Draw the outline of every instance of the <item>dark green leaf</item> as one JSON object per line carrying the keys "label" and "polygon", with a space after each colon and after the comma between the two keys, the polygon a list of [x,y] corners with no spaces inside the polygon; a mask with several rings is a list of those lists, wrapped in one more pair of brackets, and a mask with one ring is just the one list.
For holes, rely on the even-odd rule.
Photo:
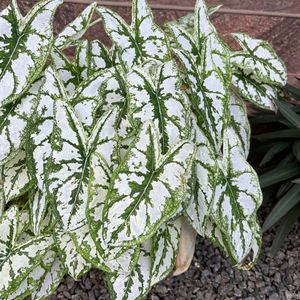
{"label": "dark green leaf", "polygon": [[291,144],[288,142],[278,142],[271,148],[270,148],[264,156],[260,164],[260,166],[262,166],[269,162],[273,159],[275,155],[279,153],[288,147]]}
{"label": "dark green leaf", "polygon": [[291,164],[287,164],[289,165],[278,167],[267,172],[260,176],[260,183],[262,188],[264,188],[272,185],[278,182],[279,182],[290,179],[298,175],[300,175],[300,165]]}
{"label": "dark green leaf", "polygon": [[271,253],[272,256],[276,256],[275,255],[284,242],[285,239],[289,233],[291,231],[297,220],[300,216],[300,204],[299,202],[297,206],[292,209],[291,209],[282,222],[277,232],[274,240],[272,244]]}
{"label": "dark green leaf", "polygon": [[299,184],[295,184],[295,186],[288,191],[280,200],[276,205],[268,216],[263,226],[262,230],[265,232],[281,219],[281,218],[287,214],[287,212],[297,205],[300,201],[300,186]]}

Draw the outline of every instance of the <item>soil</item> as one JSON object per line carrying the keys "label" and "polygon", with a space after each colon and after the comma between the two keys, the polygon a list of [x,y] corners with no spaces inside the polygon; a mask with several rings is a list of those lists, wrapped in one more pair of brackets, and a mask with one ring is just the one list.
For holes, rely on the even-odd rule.
{"label": "soil", "polygon": [[[232,266],[229,260],[224,257],[220,250],[201,237],[198,237],[194,259],[188,271],[183,275],[176,277],[172,277],[156,285],[148,296],[147,300],[188,300],[192,299],[207,300],[281,300],[300,300],[300,222],[294,228],[275,257],[270,257],[270,249],[274,236],[274,231],[271,231],[264,235],[262,252],[259,260],[256,266],[250,271],[239,271]],[[79,282],[75,282],[72,278],[66,277],[59,288],[56,294],[46,300],[68,299],[77,300],[110,300],[102,273],[97,270],[93,270]]]}

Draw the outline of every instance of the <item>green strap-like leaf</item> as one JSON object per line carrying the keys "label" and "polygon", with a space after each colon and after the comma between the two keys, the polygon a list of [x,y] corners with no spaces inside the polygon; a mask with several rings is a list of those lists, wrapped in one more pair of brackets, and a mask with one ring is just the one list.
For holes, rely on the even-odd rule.
{"label": "green strap-like leaf", "polygon": [[24,142],[27,133],[29,129],[29,121],[36,107],[37,103],[37,98],[40,86],[41,86],[41,81],[37,81],[39,82],[34,83],[30,89],[27,94],[22,97],[14,102],[9,104],[4,107],[0,108],[0,145],[1,143],[0,152],[0,165],[3,164],[13,156],[17,154],[16,153],[21,147]]}
{"label": "green strap-like leaf", "polygon": [[11,5],[0,13],[0,90],[2,91],[0,97],[0,107],[15,100],[23,94],[39,75],[45,63],[53,41],[52,24],[53,17],[57,7],[63,2],[60,0],[43,0],[35,5],[25,18],[20,19],[20,13],[16,11],[15,5]]}
{"label": "green strap-like leaf", "polygon": [[17,154],[4,165],[2,169],[2,176],[4,181],[3,185],[4,195],[5,202],[7,203],[16,198],[17,198],[25,193],[30,189],[32,185],[32,181],[28,172],[26,161],[26,153],[24,150],[20,150]]}
{"label": "green strap-like leaf", "polygon": [[96,8],[97,4],[98,3],[92,3],[92,4],[85,8],[85,10],[73,21],[66,26],[60,34],[56,38],[54,43],[55,47],[59,49],[63,49],[67,47],[79,39],[80,39],[93,23],[91,23],[92,17]]}
{"label": "green strap-like leaf", "polygon": [[232,79],[232,83],[237,89],[241,96],[246,100],[263,109],[275,111],[277,110],[276,103],[275,105],[274,101],[277,97],[277,92],[275,88],[271,85],[265,84],[260,83],[255,80],[249,75],[248,76],[242,73],[234,73]]}
{"label": "green strap-like leaf", "polygon": [[146,1],[144,0],[134,0],[132,4],[132,25],[130,26],[120,17],[109,9],[102,7],[98,7],[97,10],[99,12],[103,19],[106,31],[116,46],[119,56],[121,62],[129,69],[134,65],[138,65],[152,59],[159,61],[164,61],[170,57],[167,43],[163,32],[154,22],[152,13]]}
{"label": "green strap-like leaf", "polygon": [[148,121],[154,121],[160,131],[161,139],[160,138],[162,153],[164,154],[177,143],[181,140],[189,138],[190,132],[190,128],[189,104],[185,96],[181,89],[181,84],[175,62],[170,61],[157,68],[156,75],[152,78],[142,69],[137,68],[128,75],[129,93],[130,97],[129,106],[129,118],[132,118],[135,127],[138,128],[144,123]]}
{"label": "green strap-like leaf", "polygon": [[191,166],[194,154],[194,147],[188,142],[181,142],[173,148],[164,156],[161,155],[159,137],[156,127],[150,123],[146,123],[130,147],[123,161],[112,176],[111,185],[106,198],[103,214],[103,236],[104,240],[108,245],[117,246],[136,244],[142,242],[148,238],[166,221],[176,212],[184,198],[186,188],[187,174]]}
{"label": "green strap-like leaf", "polygon": [[55,236],[56,244],[61,260],[65,267],[68,274],[76,280],[78,280],[86,273],[92,268],[91,264],[84,259],[78,252],[74,243],[69,233],[63,231],[56,227],[55,232]]}
{"label": "green strap-like leaf", "polygon": [[0,221],[0,263],[4,260],[14,246],[17,238],[17,230],[19,215],[19,211],[17,207],[13,206],[10,208],[1,216]]}
{"label": "green strap-like leaf", "polygon": [[53,246],[53,239],[49,236],[39,236],[41,237],[34,238],[25,243],[13,248],[7,256],[0,263],[0,297],[3,298],[7,296],[11,291],[15,290],[18,286],[35,267],[40,264],[48,250]]}
{"label": "green strap-like leaf", "polygon": [[287,71],[285,66],[282,60],[278,56],[268,42],[252,38],[245,34],[237,33],[232,35],[239,43],[243,49],[243,51],[236,52],[232,54],[231,59],[232,63],[239,68],[243,69],[247,74],[251,73],[254,78],[260,82],[277,85],[280,86],[284,86],[287,82]]}

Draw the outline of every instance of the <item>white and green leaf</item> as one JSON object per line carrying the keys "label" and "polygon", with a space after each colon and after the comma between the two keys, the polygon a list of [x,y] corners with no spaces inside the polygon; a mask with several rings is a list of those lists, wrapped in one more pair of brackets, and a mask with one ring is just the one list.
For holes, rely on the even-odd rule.
{"label": "white and green leaf", "polygon": [[54,45],[58,49],[62,50],[71,45],[82,37],[85,33],[93,24],[91,21],[97,5],[97,3],[92,3],[83,10],[83,11],[75,20],[70,23],[63,29],[61,33],[59,33],[55,40]]}
{"label": "white and green leaf", "polygon": [[10,5],[0,13],[0,90],[2,91],[0,97],[0,108],[4,105],[12,102],[24,94],[33,82],[37,79],[45,64],[50,50],[52,46],[53,40],[52,23],[54,14],[57,8],[62,2],[61,0],[44,0],[37,3],[25,17],[20,19],[21,16],[15,5]]}
{"label": "white and green leaf", "polygon": [[32,177],[35,178],[37,185],[40,190],[45,192],[45,183],[46,179],[45,174],[45,169],[52,151],[51,146],[51,138],[53,130],[53,114],[54,102],[58,99],[64,98],[65,93],[64,88],[57,74],[53,68],[49,67],[45,72],[45,77],[43,85],[40,92],[39,102],[37,107],[35,116],[32,120],[30,126],[30,131],[28,143],[26,143],[26,149],[29,171]]}
{"label": "white and green leaf", "polygon": [[22,300],[28,296],[32,294],[42,281],[46,273],[48,268],[50,268],[52,264],[55,257],[55,252],[53,251],[48,251],[44,257],[40,265],[37,265],[27,276],[21,283],[17,288],[17,289],[10,293],[6,300]]}
{"label": "white and green leaf", "polygon": [[277,88],[269,84],[261,83],[258,82],[249,75],[246,75],[242,73],[234,73],[232,79],[232,83],[233,85],[244,99],[252,103],[260,108],[268,110],[277,111],[277,107],[275,103],[275,99],[277,99]]}
{"label": "white and green leaf", "polygon": [[177,143],[181,140],[189,138],[190,134],[190,113],[188,100],[182,91],[176,64],[170,60],[157,68],[155,76],[151,79],[150,75],[141,68],[136,68],[129,74],[128,79],[130,100],[129,103],[129,118],[131,118],[136,128],[138,128],[144,123],[148,121],[153,121],[155,125],[159,128],[161,138],[160,140],[162,152],[164,154]]}
{"label": "white and green leaf", "polygon": [[103,236],[104,240],[108,245],[115,246],[122,246],[140,243],[151,237],[161,225],[175,214],[185,196],[187,175],[191,166],[194,154],[194,148],[192,144],[184,141],[179,143],[174,147],[163,157],[160,150],[160,142],[158,130],[155,126],[150,123],[146,123],[142,128],[140,132],[131,145],[123,161],[113,174],[110,187],[105,202],[103,213]]}
{"label": "white and green leaf", "polygon": [[195,169],[190,182],[190,203],[185,212],[194,228],[200,235],[205,236],[206,221],[209,217],[212,203],[216,187],[216,177],[219,171],[217,163],[217,157],[209,141],[197,124],[195,116],[193,115],[194,142],[196,146],[195,165]]}
{"label": "white and green leaf", "polygon": [[223,160],[219,162],[219,169],[218,184],[216,190],[211,212],[211,218],[221,230],[225,237],[228,252],[233,259],[238,263],[242,262],[251,250],[252,245],[258,225],[253,222],[253,218],[262,202],[262,194],[258,177],[253,168],[249,165],[241,148],[241,143],[233,129],[229,127],[226,131],[224,141]]}
{"label": "white and green leaf", "polygon": [[41,300],[45,299],[49,296],[55,292],[62,280],[66,272],[65,268],[61,261],[59,257],[57,256],[54,261],[51,267],[46,273],[43,279],[39,284],[39,286],[35,289],[31,295],[31,299],[34,300]]}
{"label": "white and green leaf", "polygon": [[242,69],[247,75],[251,74],[251,76],[259,82],[274,85],[280,86],[284,86],[287,82],[287,71],[284,63],[278,56],[272,47],[269,43],[265,41],[252,38],[246,34],[239,33],[235,33],[233,36],[244,50],[232,53],[231,58],[231,63],[235,66]]}
{"label": "white and green leaf", "polygon": [[7,203],[14,199],[19,197],[26,193],[32,186],[32,180],[29,174],[26,163],[26,154],[25,150],[21,149],[18,153],[5,164],[2,169],[3,186],[4,196],[5,202]]}
{"label": "white and green leaf", "polygon": [[151,286],[163,280],[172,272],[174,268],[179,247],[179,243],[181,232],[181,220],[177,219],[176,221],[172,222],[162,225],[152,238],[151,255]]}
{"label": "white and green leaf", "polygon": [[10,292],[14,291],[19,285],[34,268],[40,264],[43,259],[45,255],[53,246],[53,239],[49,236],[46,235],[31,239],[23,244],[17,246],[12,249],[9,253],[0,263],[0,297],[3,298],[8,296]]}
{"label": "white and green leaf", "polygon": [[142,299],[146,296],[150,289],[151,283],[151,260],[150,256],[151,248],[151,241],[147,241],[143,246],[140,253],[139,257],[134,269],[131,272],[127,273],[122,272],[110,274],[106,274],[106,277],[111,298],[115,300],[135,300]]}
{"label": "white and green leaf", "polygon": [[134,0],[132,4],[132,24],[130,26],[120,17],[109,9],[102,7],[97,7],[97,12],[102,16],[106,31],[116,46],[120,62],[126,66],[129,70],[134,65],[138,65],[152,59],[159,61],[166,61],[170,56],[167,41],[163,32],[154,22],[152,13],[146,1],[144,0]]}
{"label": "white and green leaf", "polygon": [[232,94],[230,98],[229,108],[231,115],[231,123],[230,121],[231,126],[236,134],[236,135],[240,142],[242,151],[243,151],[245,158],[247,158],[249,154],[250,150],[250,141],[251,131],[250,124],[248,119],[247,108],[245,103],[239,96],[239,95]]}
{"label": "white and green leaf", "polygon": [[19,214],[19,209],[15,206],[11,206],[8,210],[4,212],[0,219],[0,263],[3,261],[14,247],[16,243],[17,237],[17,233]]}
{"label": "white and green leaf", "polygon": [[39,90],[41,85],[41,81],[37,81],[37,82],[33,84],[28,92],[24,96],[9,104],[1,108],[0,109],[0,145],[1,143],[0,152],[0,165],[3,164],[13,156],[21,149],[22,145],[25,141],[26,135],[30,129],[29,121],[33,114],[36,108],[37,104]]}
{"label": "white and green leaf", "polygon": [[51,146],[51,158],[49,162],[46,187],[47,195],[54,205],[57,214],[58,220],[66,231],[73,230],[83,225],[85,218],[86,199],[87,191],[88,177],[86,161],[86,151],[87,147],[86,142],[87,139],[81,123],[74,111],[67,102],[60,100],[56,100],[54,106],[54,124],[52,141]]}
{"label": "white and green leaf", "polygon": [[55,234],[55,239],[57,248],[62,262],[65,267],[67,273],[76,280],[78,280],[86,273],[91,269],[92,265],[84,258],[81,255],[77,250],[74,242],[71,237],[69,233],[62,230],[56,227]]}
{"label": "white and green leaf", "polygon": [[30,202],[30,219],[33,232],[35,236],[39,236],[42,232],[44,228],[44,223],[47,217],[48,203],[46,198],[46,194],[38,189],[31,191],[29,198]]}

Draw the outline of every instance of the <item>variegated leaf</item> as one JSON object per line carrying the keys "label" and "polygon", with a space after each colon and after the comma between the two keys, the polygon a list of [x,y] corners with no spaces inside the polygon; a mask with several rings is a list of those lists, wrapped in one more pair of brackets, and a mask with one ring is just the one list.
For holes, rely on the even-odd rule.
{"label": "variegated leaf", "polygon": [[202,130],[207,133],[211,143],[214,145],[216,151],[219,152],[222,144],[222,136],[228,113],[229,97],[229,92],[228,90],[231,79],[231,74],[229,64],[229,53],[226,48],[217,35],[215,29],[209,19],[206,7],[202,0],[198,0],[196,6],[194,35],[190,35],[179,27],[175,25],[170,27],[177,41],[179,48],[174,51],[183,63],[187,82],[190,90],[188,94],[192,103],[192,107],[202,125]]}
{"label": "variegated leaf", "polygon": [[53,110],[55,99],[61,99],[65,93],[64,92],[64,88],[57,74],[51,66],[45,72],[45,79],[40,92],[39,102],[35,116],[32,121],[28,144],[26,142],[26,148],[29,171],[32,177],[36,180],[38,187],[41,191],[45,191],[45,169],[52,151],[50,142],[53,129]]}
{"label": "variegated leaf", "polygon": [[167,224],[162,225],[152,238],[151,257],[151,286],[166,278],[169,274],[173,271],[177,256],[179,247],[179,243],[181,232],[181,228],[182,222],[180,218],[175,221]]}
{"label": "variegated leaf", "polygon": [[38,189],[31,191],[30,196],[30,217],[32,229],[35,236],[39,236],[41,233],[43,228],[43,224],[45,220],[48,207],[48,203],[46,199],[46,194]]}
{"label": "variegated leaf", "polygon": [[55,257],[56,256],[54,251],[48,251],[44,257],[40,265],[37,265],[17,287],[17,289],[10,293],[6,300],[22,300],[31,295],[41,283],[43,279],[44,278],[48,268],[51,268],[51,266]]}
{"label": "variegated leaf", "polygon": [[43,300],[45,299],[53,293],[54,293],[57,288],[61,282],[66,272],[66,271],[59,257],[57,256],[54,261],[50,269],[48,270],[47,270],[46,274],[43,279],[40,283],[37,289],[34,290],[31,296],[31,300]]}
{"label": "variegated leaf", "polygon": [[231,117],[231,123],[230,121],[231,126],[236,134],[236,135],[239,140],[241,145],[241,149],[246,159],[248,157],[250,150],[250,142],[251,130],[249,120],[248,121],[247,108],[245,102],[237,95],[232,94],[230,98],[229,109],[230,109]]}
{"label": "variegated leaf", "polygon": [[76,55],[76,65],[84,72],[84,76],[90,76],[96,72],[110,68],[114,65],[113,64],[109,51],[99,40],[89,41],[86,40],[79,44]]}
{"label": "variegated leaf", "polygon": [[66,231],[78,228],[84,224],[85,216],[86,201],[88,177],[86,161],[86,151],[87,147],[86,142],[87,139],[83,128],[77,116],[68,103],[56,99],[54,107],[54,115],[55,123],[53,131],[52,146],[52,152],[48,170],[46,187],[47,191],[47,196],[55,203],[54,207],[57,213],[58,220]]}
{"label": "variegated leaf", "polygon": [[242,69],[246,74],[250,74],[258,81],[263,83],[272,84],[280,86],[284,86],[287,82],[287,71],[285,66],[282,60],[278,56],[273,49],[269,43],[265,41],[252,38],[246,34],[238,33],[232,35],[239,43],[244,51],[234,52],[231,57],[231,62],[237,67]]}
{"label": "variegated leaf", "polygon": [[277,91],[275,87],[271,85],[257,82],[255,79],[251,78],[251,75],[246,75],[242,73],[235,73],[232,78],[232,82],[234,86],[240,94],[245,100],[249,101],[260,108],[275,111],[277,111],[276,103],[274,102],[277,97]]}
{"label": "variegated leaf", "polygon": [[[174,21],[169,22],[166,24],[168,27],[173,25],[174,24],[178,25],[186,32],[193,34],[195,19],[195,14],[193,13],[188,13],[188,14]],[[217,12],[221,7],[221,5],[217,5],[219,6],[212,6],[208,8],[208,15],[210,16]]]}
{"label": "variegated leaf", "polygon": [[79,254],[73,241],[69,233],[65,232],[57,227],[54,234],[55,236],[56,244],[61,260],[65,267],[68,274],[76,280],[78,280],[86,273],[91,269],[92,265],[88,262]]}
{"label": "variegated leaf", "polygon": [[[5,206],[6,205],[4,197],[3,184],[1,176],[0,179],[0,218],[1,218],[4,212]],[[2,174],[2,169],[0,166],[0,174]]]}
{"label": "variegated leaf", "polygon": [[30,189],[32,185],[32,181],[28,172],[26,161],[26,153],[22,148],[13,158],[6,162],[2,169],[2,177],[4,181],[3,183],[4,197],[6,204],[12,200],[21,196],[25,193]]}
{"label": "variegated leaf", "polygon": [[20,245],[13,248],[5,258],[5,259],[0,262],[0,297],[2,298],[7,297],[9,293],[17,288],[26,277],[36,266],[40,264],[48,250],[53,247],[53,239],[49,236],[40,236]]}
{"label": "variegated leaf", "polygon": [[151,260],[150,256],[151,248],[151,242],[147,241],[143,246],[137,263],[134,269],[129,273],[121,273],[106,274],[108,284],[108,288],[112,299],[117,300],[134,300],[143,299],[150,290],[151,278]]}
{"label": "variegated leaf", "polygon": [[0,108],[0,145],[1,143],[0,152],[0,165],[4,163],[13,156],[17,154],[16,153],[21,147],[24,142],[27,133],[29,129],[29,121],[37,105],[37,98],[41,84],[41,81],[37,81],[24,96],[14,102],[9,104],[4,107]]}
{"label": "variegated leaf", "polygon": [[134,65],[138,65],[151,59],[162,61],[167,60],[170,56],[167,42],[163,32],[154,22],[152,13],[146,1],[147,0],[134,0],[132,4],[132,25],[130,26],[120,17],[109,9],[102,7],[98,7],[97,10],[99,12],[103,19],[106,31],[116,46],[121,63],[125,65],[129,69]]}
{"label": "variegated leaf", "polygon": [[56,48],[54,48],[51,54],[52,60],[59,75],[61,80],[63,83],[66,91],[69,97],[73,96],[74,93],[76,89],[81,83],[85,78],[84,74],[82,69],[78,67],[78,65],[72,61],[69,60],[64,54],[64,53]]}
{"label": "variegated leaf", "polygon": [[80,120],[89,131],[90,131],[93,125],[95,125],[95,117],[98,108],[102,105],[104,101],[102,96],[103,90],[103,85],[105,81],[114,76],[113,73],[113,69],[107,69],[98,72],[90,76],[79,85],[70,100]]}
{"label": "variegated leaf", "polygon": [[0,263],[5,259],[15,245],[17,237],[17,230],[19,215],[19,210],[16,206],[12,206],[1,216],[0,221]]}
{"label": "variegated leaf", "polygon": [[23,208],[20,212],[19,214],[17,232],[17,244],[21,244],[25,242],[25,241],[22,236],[22,234],[27,231],[31,236],[31,232],[29,233],[30,229],[30,219],[29,212],[27,208]]}
{"label": "variegated leaf", "polygon": [[175,214],[178,208],[185,197],[187,173],[191,166],[194,154],[194,146],[188,142],[181,142],[174,147],[164,156],[161,155],[158,129],[151,123],[146,123],[142,128],[140,132],[131,145],[123,161],[113,174],[110,188],[106,198],[103,213],[103,237],[106,244],[113,246],[122,246],[140,243],[150,237],[161,225]]}
{"label": "variegated leaf", "polygon": [[1,92],[0,99],[0,107],[13,101],[22,95],[29,87],[39,75],[43,68],[48,56],[53,40],[52,24],[53,16],[57,7],[63,2],[60,0],[44,0],[37,3],[31,10],[26,17],[20,19],[20,14],[16,9],[15,5],[10,5],[0,13],[0,88]]}
{"label": "variegated leaf", "polygon": [[[127,272],[133,268],[132,264],[135,260],[134,257],[139,254],[139,247],[133,248],[111,247],[104,243],[102,236],[102,215],[104,203],[109,186],[112,171],[110,166],[102,157],[100,152],[97,151],[91,155],[90,164],[90,173],[89,196],[87,215],[90,229],[88,227],[85,240],[78,244],[80,248],[85,248],[84,252],[89,256],[91,256],[88,251],[92,251],[93,254],[96,249],[97,254],[92,256],[99,262],[101,266],[107,268],[110,272],[117,271]],[[74,234],[78,235],[84,228],[82,228]],[[92,238],[92,241],[88,242]],[[90,233],[91,237],[88,236]]]}
{"label": "variegated leaf", "polygon": [[218,183],[211,212],[211,218],[221,230],[225,237],[227,248],[230,255],[238,264],[247,256],[251,249],[257,225],[252,223],[258,208],[262,202],[262,194],[259,183],[258,177],[253,169],[247,162],[241,147],[241,143],[237,137],[233,129],[229,127],[224,136],[224,141],[223,160],[219,162],[219,166],[220,170],[218,178]]}
{"label": "variegated leaf", "polygon": [[97,5],[97,3],[92,3],[92,4],[85,8],[85,9],[73,22],[69,23],[57,37],[55,40],[54,45],[59,49],[63,49],[67,47],[79,39],[80,39],[93,23],[91,23],[92,18]]}
{"label": "variegated leaf", "polygon": [[144,123],[148,121],[153,121],[155,125],[159,128],[162,153],[164,154],[177,143],[181,140],[190,138],[190,115],[189,104],[185,95],[182,91],[176,64],[170,61],[157,68],[155,76],[152,79],[149,74],[142,69],[136,68],[132,71],[128,77],[130,99],[129,104],[129,118],[132,118],[135,127],[138,128]]}
{"label": "variegated leaf", "polygon": [[116,109],[110,111],[101,118],[95,127],[88,141],[80,121],[70,105],[58,99],[55,104],[55,120],[54,135],[52,143],[53,150],[49,167],[49,172],[47,186],[47,192],[49,197],[55,204],[55,208],[60,222],[66,231],[73,231],[85,224],[85,212],[87,205],[87,199],[89,175],[89,159],[91,154],[95,151],[99,152],[101,156],[109,162],[113,162],[114,150],[117,142],[113,125],[115,119],[117,115]]}
{"label": "variegated leaf", "polygon": [[209,216],[215,190],[216,186],[216,177],[219,171],[217,163],[217,157],[209,141],[197,124],[196,117],[192,115],[194,134],[194,141],[196,146],[195,165],[194,175],[193,173],[191,178],[195,180],[189,183],[192,184],[190,188],[190,204],[187,208],[186,213],[192,225],[200,235],[205,236],[205,230],[207,219]]}
{"label": "variegated leaf", "polygon": [[69,98],[73,96],[76,90],[86,79],[88,83],[87,77],[91,76],[95,73],[112,67],[112,63],[109,52],[106,48],[101,42],[97,41],[83,41],[77,43],[76,54],[75,60],[73,61],[66,57],[64,53],[57,48],[53,49],[52,54],[52,59],[69,96]]}

